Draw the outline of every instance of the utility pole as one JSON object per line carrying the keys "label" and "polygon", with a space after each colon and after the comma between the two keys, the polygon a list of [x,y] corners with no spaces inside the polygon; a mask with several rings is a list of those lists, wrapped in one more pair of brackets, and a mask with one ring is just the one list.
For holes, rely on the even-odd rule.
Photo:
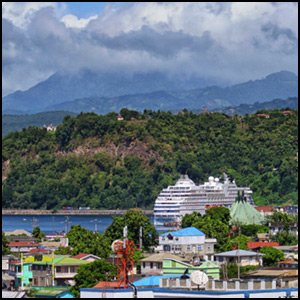
{"label": "utility pole", "polygon": [[143,230],[141,225],[140,227],[139,234],[139,236],[140,250],[142,250],[142,234]]}
{"label": "utility pole", "polygon": [[73,222],[70,222],[69,220],[69,216],[65,216],[66,218],[67,219],[63,222],[61,223],[65,223],[65,231],[67,234],[68,230],[69,224]]}

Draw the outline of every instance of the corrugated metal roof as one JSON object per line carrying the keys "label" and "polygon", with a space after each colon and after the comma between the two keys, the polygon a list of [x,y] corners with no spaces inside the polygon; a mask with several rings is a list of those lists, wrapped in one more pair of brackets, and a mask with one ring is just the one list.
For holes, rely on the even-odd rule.
{"label": "corrugated metal roof", "polygon": [[25,292],[11,291],[3,291],[2,289],[2,298],[24,298],[25,294]]}
{"label": "corrugated metal roof", "polygon": [[177,275],[177,274],[175,275],[164,275],[152,276],[145,278],[142,279],[134,282],[133,284],[137,287],[146,286],[159,286],[159,282],[160,278],[178,278],[182,276],[182,274]]}
{"label": "corrugated metal roof", "polygon": [[174,259],[181,261],[187,261],[182,258],[178,256],[170,254],[171,253],[158,253],[160,254],[156,254],[150,255],[150,256],[140,260],[142,262],[163,262],[164,257],[165,258],[169,258]]}
{"label": "corrugated metal roof", "polygon": [[213,256],[235,256],[233,257],[242,256],[254,256],[259,255],[261,256],[266,254],[260,253],[258,253],[244,250],[240,249],[238,250],[234,250],[221,253],[216,254]]}
{"label": "corrugated metal roof", "polygon": [[279,243],[275,242],[247,242],[247,246],[249,249],[253,249],[267,246],[268,247],[280,246],[279,245]]}
{"label": "corrugated metal roof", "polygon": [[177,231],[162,233],[164,234],[160,234],[160,236],[168,236],[166,235],[171,234],[173,236],[205,236],[206,234],[202,232],[198,229],[194,227],[188,227]]}

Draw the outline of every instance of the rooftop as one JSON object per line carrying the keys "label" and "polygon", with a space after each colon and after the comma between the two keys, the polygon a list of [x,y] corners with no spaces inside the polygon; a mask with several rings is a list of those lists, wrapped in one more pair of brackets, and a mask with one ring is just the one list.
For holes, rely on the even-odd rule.
{"label": "rooftop", "polygon": [[26,254],[30,254],[41,253],[50,252],[50,250],[48,250],[40,248],[36,248],[34,249],[29,250],[31,251],[26,252]]}
{"label": "rooftop", "polygon": [[71,258],[82,259],[86,257],[94,257],[92,258],[98,259],[100,260],[101,258],[97,256],[92,254],[81,253],[79,254],[74,256]]}
{"label": "rooftop", "polygon": [[146,286],[159,286],[159,282],[160,278],[178,278],[182,276],[182,274],[178,274],[174,275],[160,275],[147,277],[137,281],[136,280],[133,284],[137,287]]}
{"label": "rooftop", "polygon": [[205,234],[198,229],[194,227],[188,227],[177,231],[162,233],[164,234],[160,234],[160,236],[168,236],[166,235],[171,234],[173,236],[205,236]]}
{"label": "rooftop", "polygon": [[41,244],[35,243],[34,242],[22,241],[23,242],[19,241],[21,242],[11,242],[7,245],[10,247],[11,246],[41,246]]}
{"label": "rooftop", "polygon": [[233,257],[242,256],[255,256],[259,255],[261,256],[266,255],[262,253],[258,253],[244,250],[238,249],[236,250],[234,250],[221,253],[216,254],[213,256],[229,256]]}
{"label": "rooftop", "polygon": [[279,245],[279,243],[275,242],[247,242],[247,247],[250,249],[254,249],[267,246],[268,247],[280,246]]}
{"label": "rooftop", "polygon": [[186,261],[186,260],[178,256],[172,254],[166,253],[158,253],[160,254],[156,254],[150,255],[150,256],[140,260],[142,262],[163,262],[164,257],[165,258],[168,258],[175,259],[179,261]]}
{"label": "rooftop", "polygon": [[275,210],[276,209],[272,206],[258,206],[254,208],[258,211],[269,212],[270,212]]}

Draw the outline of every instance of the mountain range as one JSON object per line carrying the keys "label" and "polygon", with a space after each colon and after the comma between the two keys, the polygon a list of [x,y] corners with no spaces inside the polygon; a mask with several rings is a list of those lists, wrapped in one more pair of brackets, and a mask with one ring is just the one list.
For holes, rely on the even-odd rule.
{"label": "mountain range", "polygon": [[99,114],[105,114],[112,111],[119,112],[123,107],[141,111],[145,109],[159,110],[199,109],[205,104],[209,110],[242,104],[251,104],[255,102],[261,102],[270,101],[277,98],[285,99],[289,97],[298,96],[298,76],[291,72],[283,71],[271,74],[261,79],[246,82],[227,87],[208,86],[213,82],[207,79],[191,78],[170,78],[160,72],[130,74],[97,74],[87,70],[83,70],[75,74],[63,72],[58,72],[26,91],[18,91],[2,98],[2,114],[29,114],[46,111],[61,110],[76,112],[85,112],[92,111]]}

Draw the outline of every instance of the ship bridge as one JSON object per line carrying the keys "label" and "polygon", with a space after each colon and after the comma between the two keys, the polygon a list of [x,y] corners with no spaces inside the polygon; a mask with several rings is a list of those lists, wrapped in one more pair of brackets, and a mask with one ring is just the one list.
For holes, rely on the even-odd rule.
{"label": "ship bridge", "polygon": [[192,187],[196,187],[195,183],[187,176],[189,175],[180,175],[180,177],[176,183],[174,187],[174,189],[182,187],[183,189],[187,189]]}

